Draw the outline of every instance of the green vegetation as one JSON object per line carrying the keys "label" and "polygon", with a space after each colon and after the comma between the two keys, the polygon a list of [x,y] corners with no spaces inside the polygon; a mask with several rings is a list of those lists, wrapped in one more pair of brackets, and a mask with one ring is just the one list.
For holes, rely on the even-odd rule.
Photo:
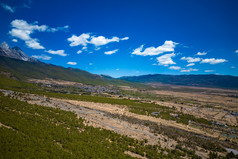
{"label": "green vegetation", "polygon": [[29,90],[38,88],[36,87],[38,86],[30,83],[29,83],[17,80],[15,80],[11,78],[6,77],[2,75],[0,75],[0,88],[7,89],[27,89]]}
{"label": "green vegetation", "polygon": [[0,123],[3,124],[0,128],[0,158],[80,158],[132,158],[128,155],[124,154],[125,151],[130,151],[132,152],[148,158],[180,158],[186,155],[190,156],[190,154],[186,154],[179,150],[169,150],[161,148],[159,145],[146,145],[145,142],[132,139],[128,137],[120,135],[104,129],[94,128],[90,126],[85,126],[82,119],[78,119],[74,113],[64,111],[57,109],[28,104],[28,103],[6,97],[1,94],[0,97]]}
{"label": "green vegetation", "polygon": [[211,122],[203,118],[196,118],[192,115],[184,114],[180,112],[179,114],[178,112],[179,117],[177,118],[171,116],[171,113],[176,113],[176,111],[168,107],[155,104],[151,103],[146,103],[140,102],[136,100],[124,99],[119,99],[111,98],[100,96],[82,95],[72,94],[66,94],[67,92],[65,91],[60,93],[50,92],[44,90],[38,86],[38,85],[20,81],[5,77],[0,75],[0,88],[16,90],[17,91],[36,94],[43,95],[50,97],[75,100],[84,101],[88,101],[98,103],[104,103],[115,104],[125,106],[127,106],[131,112],[138,114],[145,115],[151,115],[151,113],[155,112],[159,112],[159,115],[154,117],[158,117],[167,120],[173,120],[179,123],[188,124],[190,119],[194,122],[200,123],[202,124],[211,125]]}
{"label": "green vegetation", "polygon": [[[75,114],[56,109],[27,104],[1,95],[0,102],[0,122],[8,127],[0,126],[0,147],[4,147],[0,153],[3,154],[3,158],[14,158],[18,156],[26,157],[24,156],[43,156],[43,158],[72,158],[80,156],[82,158],[105,158],[109,156],[119,156],[116,158],[131,158],[124,153],[126,150],[150,158],[178,158],[184,156],[189,156],[192,158],[200,158],[190,149],[176,147],[174,150],[163,149],[158,145],[154,146],[146,145],[146,140],[142,142],[102,129],[85,126],[82,119],[77,119]],[[174,109],[150,103],[143,103],[136,100],[107,98],[99,96],[80,95],[72,94],[66,94],[51,92],[47,92],[43,90],[36,84],[32,84],[9,78],[1,75],[0,88],[15,90],[21,92],[37,94],[52,97],[102,103],[116,104],[128,107],[130,111],[138,114],[149,115],[153,112],[160,112],[158,117],[168,120],[174,120],[182,123],[187,124],[189,119],[199,123],[210,124],[207,120],[195,118],[194,116],[178,113],[178,118],[173,117],[169,114],[175,113]],[[178,129],[155,124],[156,123],[139,121],[140,124],[150,127],[153,133],[165,135],[188,147],[195,149],[197,145],[213,152],[224,151],[220,144],[210,139],[199,137],[194,134]],[[187,139],[182,141],[176,140],[180,138]],[[128,119],[133,121],[135,119]]]}
{"label": "green vegetation", "polygon": [[9,72],[11,75],[20,80],[25,80],[28,78],[43,79],[47,78],[58,79],[68,81],[78,82],[86,84],[95,85],[123,85],[137,87],[143,87],[141,88],[149,87],[142,84],[134,83],[129,82],[118,79],[110,78],[103,78],[106,76],[95,75],[83,70],[70,68],[65,68],[60,66],[56,66],[51,64],[41,63],[42,62],[36,63],[28,62],[15,59],[8,58],[6,57],[0,56],[0,72]]}
{"label": "green vegetation", "polygon": [[[159,125],[153,122],[141,120],[131,117],[114,114],[106,114],[136,124],[140,124],[149,127],[152,133],[156,135],[161,134],[166,136],[171,139],[175,140],[178,144],[175,148],[170,150],[161,148],[160,142],[156,145],[148,145],[148,140],[139,141],[104,129],[95,128],[85,125],[83,120],[79,118],[73,113],[51,108],[33,105],[3,96],[0,92],[0,158],[84,158],[133,158],[124,153],[128,151],[149,158],[187,158],[200,159],[195,152],[197,146],[210,151],[209,158],[231,158],[238,157],[232,153],[228,153],[226,157],[219,156],[216,152],[225,152],[224,147],[235,146],[237,145],[228,145],[232,142],[225,142],[209,137],[189,132],[181,129],[163,125]],[[99,103],[104,103],[115,104],[127,107],[130,112],[138,114],[152,116],[153,112],[158,112],[158,115],[153,115],[155,117],[167,120],[171,120],[188,125],[190,120],[194,123],[190,125],[197,128],[211,127],[211,122],[203,118],[197,118],[192,115],[179,112],[172,108],[151,103],[149,103],[152,99],[163,101],[172,101],[182,104],[186,103],[200,105],[197,101],[174,97],[167,95],[155,95],[148,93],[143,93],[147,86],[116,79],[106,76],[94,75],[82,70],[70,68],[65,68],[43,63],[31,63],[3,57],[0,57],[0,88],[4,89],[8,89],[20,92],[36,94],[51,97]],[[122,94],[141,98],[149,102],[147,103],[137,100],[108,98],[106,94],[95,94],[91,96],[91,92],[87,92],[80,88],[72,86],[65,86],[43,87],[39,84],[35,84],[24,82],[29,78],[43,79],[50,78],[83,83],[93,85],[124,85],[142,88],[140,91],[122,91]],[[181,81],[189,85],[188,81]],[[221,80],[227,80],[226,76]],[[211,104],[205,107],[213,107]],[[77,95],[80,93],[84,95]]]}

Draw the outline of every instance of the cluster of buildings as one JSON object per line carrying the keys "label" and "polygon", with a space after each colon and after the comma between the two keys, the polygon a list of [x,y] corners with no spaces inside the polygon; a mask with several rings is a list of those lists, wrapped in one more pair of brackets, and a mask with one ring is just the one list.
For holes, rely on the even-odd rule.
{"label": "cluster of buildings", "polygon": [[78,85],[77,87],[87,92],[96,93],[100,93],[98,94],[102,93],[117,94],[119,93],[119,90],[116,90],[112,88],[108,87],[109,88],[102,86],[97,86],[83,85]]}

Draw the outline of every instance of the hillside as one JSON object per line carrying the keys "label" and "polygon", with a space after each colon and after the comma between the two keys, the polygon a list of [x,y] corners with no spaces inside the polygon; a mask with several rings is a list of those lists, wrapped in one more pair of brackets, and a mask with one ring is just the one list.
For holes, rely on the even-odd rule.
{"label": "hillside", "polygon": [[[117,157],[118,158],[124,158],[129,159],[133,157],[123,152],[131,151],[129,152],[134,153],[146,154],[147,158],[169,158],[176,158],[176,154],[169,151],[168,154],[159,154],[160,151],[167,151],[167,150],[155,145],[153,150],[151,145],[149,145],[142,141],[140,142],[134,139],[105,129],[95,128],[84,124],[85,119],[77,118],[77,115],[72,112],[65,111],[58,109],[36,105],[34,105],[4,96],[0,92],[0,139],[0,148],[1,158],[39,158],[63,158],[67,159],[80,158],[95,158],[100,159]],[[189,156],[196,156],[195,153]]]}
{"label": "hillside", "polygon": [[173,75],[153,74],[153,75],[149,74],[151,75],[133,76],[129,76],[121,77],[120,79],[132,82],[149,83],[161,83],[166,84],[181,85],[190,86],[209,87],[225,88],[234,89],[238,89],[238,77],[234,76],[224,75],[212,75],[214,74],[206,75]]}
{"label": "hillside", "polygon": [[37,58],[30,57],[18,47],[11,47],[5,42],[0,43],[0,75],[10,76],[21,81],[25,81],[30,78],[37,79],[43,79],[48,78],[67,81],[78,82],[85,84],[96,85],[115,85],[140,86],[145,87],[142,85],[138,84],[116,79],[106,75],[98,75],[92,74],[86,71],[80,70],[81,69],[66,68],[59,66],[44,63],[36,59]]}
{"label": "hillside", "polygon": [[50,78],[60,80],[70,81],[93,85],[111,85],[109,84],[118,85],[123,85],[140,86],[142,85],[136,84],[135,84],[125,81],[112,78],[105,78],[102,76],[89,73],[89,72],[78,69],[70,68],[66,68],[59,66],[44,63],[40,62],[29,62],[15,59],[2,56],[0,56],[0,72],[7,72],[11,74],[11,76],[12,76],[19,80],[25,80],[29,78],[40,79]]}

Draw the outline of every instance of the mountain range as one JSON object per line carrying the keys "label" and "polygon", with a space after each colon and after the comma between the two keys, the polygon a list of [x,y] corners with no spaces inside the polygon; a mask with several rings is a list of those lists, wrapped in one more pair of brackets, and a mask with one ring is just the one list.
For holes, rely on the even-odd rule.
{"label": "mountain range", "polygon": [[6,75],[6,73],[10,74],[15,79],[22,81],[27,81],[27,79],[44,79],[49,78],[58,80],[62,80],[75,82],[79,82],[84,84],[97,85],[115,85],[140,86],[145,86],[141,84],[128,82],[123,80],[113,78],[107,75],[100,75],[92,74],[86,71],[78,69],[72,68],[65,68],[61,66],[58,66],[51,64],[44,63],[32,57],[30,57],[19,48],[14,46],[13,48],[9,47],[7,43],[4,42],[0,44],[0,75]]}
{"label": "mountain range", "polygon": [[[80,82],[85,84],[98,85],[125,85],[129,86],[142,87],[148,83],[157,83],[177,85],[193,86],[204,87],[214,87],[221,88],[238,89],[238,77],[234,76],[224,75],[171,75],[159,74],[135,76],[127,76],[116,79],[111,77],[107,75],[98,75],[89,73],[89,72],[78,69],[70,68],[66,68],[50,64],[44,63],[32,57],[30,57],[25,53],[17,46],[12,48],[5,42],[0,44],[0,73],[5,72],[9,73],[17,79],[20,80],[26,80],[30,78],[38,79],[42,79],[49,78],[63,80],[67,81]],[[142,82],[144,84],[138,84]]]}
{"label": "mountain range", "polygon": [[234,89],[238,89],[238,77],[234,76],[226,75],[216,75],[212,74],[204,75],[174,75],[156,74],[148,74],[150,75],[133,76],[129,76],[121,77],[120,79],[132,82],[147,83],[158,83],[176,85],[193,86],[202,87],[210,87]]}
{"label": "mountain range", "polygon": [[10,47],[9,46],[6,42],[2,42],[0,45],[0,56],[3,56],[16,59],[25,61],[34,62],[38,62],[40,61],[35,58],[31,57],[30,57],[26,54],[18,47],[16,46],[12,48]]}

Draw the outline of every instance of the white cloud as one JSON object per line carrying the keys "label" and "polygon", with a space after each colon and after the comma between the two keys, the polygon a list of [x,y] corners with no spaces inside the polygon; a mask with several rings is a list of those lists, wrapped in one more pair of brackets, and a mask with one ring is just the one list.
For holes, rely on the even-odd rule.
{"label": "white cloud", "polygon": [[175,47],[178,43],[172,42],[174,41],[165,41],[163,45],[156,47],[156,48],[152,46],[152,47],[145,48],[144,52],[143,50],[142,52],[144,45],[141,45],[140,47],[133,50],[132,54],[143,56],[150,56],[157,55],[167,52],[173,52]]}
{"label": "white cloud", "polygon": [[18,42],[18,40],[16,39],[12,39],[13,42]]}
{"label": "white cloud", "polygon": [[94,64],[93,63],[89,63],[90,66]]}
{"label": "white cloud", "polygon": [[128,40],[130,38],[128,37],[123,37],[125,38],[121,38],[121,40]]}
{"label": "white cloud", "polygon": [[49,60],[53,57],[50,57],[46,55],[42,54],[43,55],[33,55],[31,56],[37,59],[48,60]]}
{"label": "white cloud", "polygon": [[31,39],[26,41],[25,40],[26,45],[30,48],[35,49],[46,49],[44,47],[40,45],[41,44],[37,42],[37,39]]}
{"label": "white cloud", "polygon": [[184,69],[179,72],[185,72],[198,71],[198,69],[194,69],[190,68],[188,69]]}
{"label": "white cloud", "polygon": [[28,31],[32,33],[34,31],[45,32],[43,31],[53,32],[67,29],[70,27],[67,25],[63,27],[51,28],[49,26],[45,25],[41,25],[39,26],[37,21],[31,24],[27,23],[25,20],[21,20],[15,19],[17,20],[13,20],[11,23],[12,27],[13,27],[20,30]]}
{"label": "white cloud", "polygon": [[187,67],[194,66],[196,64],[194,63],[190,63],[186,65]]}
{"label": "white cloud", "polygon": [[207,54],[207,52],[199,52],[195,55],[202,56]]}
{"label": "white cloud", "polygon": [[63,27],[51,28],[50,28],[46,31],[53,32],[66,30],[70,27],[67,25]]}
{"label": "white cloud", "polygon": [[85,47],[88,45],[86,44],[92,44],[96,46],[96,47],[99,46],[105,45],[112,42],[119,42],[121,40],[128,40],[129,38],[130,37],[126,37],[119,39],[121,38],[115,37],[115,36],[110,39],[111,38],[107,38],[103,36],[92,36],[88,33],[84,33],[79,36],[73,35],[69,38],[67,39],[70,43],[70,46],[77,46],[81,45]]}
{"label": "white cloud", "polygon": [[104,54],[109,55],[110,55],[115,53],[119,50],[117,49],[115,50],[104,52]]}
{"label": "white cloud", "polygon": [[38,31],[43,32],[47,30],[48,28],[48,26],[44,25],[39,26],[38,24],[37,26],[38,22],[34,22],[33,24],[28,24],[25,20],[21,20],[15,19],[17,20],[13,20],[11,23],[12,27],[23,31],[27,31],[31,33],[34,31]]}
{"label": "white cloud", "polygon": [[9,12],[13,13],[15,12],[15,8],[3,3],[1,3],[1,7],[8,11],[11,11]]}
{"label": "white cloud", "polygon": [[203,72],[215,72],[215,70],[206,70]]}
{"label": "white cloud", "polygon": [[103,36],[97,36],[99,37],[92,36],[91,39],[90,43],[95,45],[96,46],[100,46],[105,45],[111,42],[119,42],[120,39],[118,37],[114,37],[110,38],[112,39],[106,38]]}
{"label": "white cloud", "polygon": [[57,51],[51,50],[49,50],[44,52],[47,52],[51,54],[63,56],[67,56],[69,54],[65,54],[64,50],[55,50]]}
{"label": "white cloud", "polygon": [[80,50],[76,52],[78,53],[76,54],[79,54],[83,52]]}
{"label": "white cloud", "polygon": [[[133,50],[132,54],[139,55],[143,54],[142,53],[141,51],[142,51],[144,45],[141,45],[141,46]],[[144,56],[146,56],[145,54]]]}
{"label": "white cloud", "polygon": [[38,25],[38,22],[30,23],[32,24],[25,22],[27,21],[23,20],[16,19],[11,22],[11,26],[12,28],[10,32],[9,30],[9,34],[13,37],[19,38],[20,39],[24,41],[25,41],[26,45],[30,48],[35,49],[44,49],[44,47],[38,42],[39,40],[35,38],[32,38],[30,35],[36,32],[54,32],[60,30],[67,29],[68,27],[69,26],[54,28],[50,28],[46,25]]}
{"label": "white cloud", "polygon": [[115,37],[115,36],[110,39],[111,38],[105,38],[104,36],[100,36],[96,37],[97,36],[91,36],[91,40],[90,43],[95,45],[96,46],[100,46],[105,45],[112,42],[119,42],[121,40],[128,40],[129,38],[130,37],[126,37],[119,39],[121,38]]}
{"label": "white cloud", "polygon": [[170,66],[169,69],[174,70],[180,70],[182,68],[178,66]]}
{"label": "white cloud", "polygon": [[90,39],[90,34],[86,33],[81,34],[80,36],[72,35],[73,36],[67,39],[70,43],[71,41],[70,46],[77,46],[81,45],[86,46],[88,42],[89,37]]}
{"label": "white cloud", "polygon": [[30,35],[31,33],[31,31],[27,30],[13,29],[9,32],[11,36],[16,37],[22,40],[26,41],[31,39]]}
{"label": "white cloud", "polygon": [[233,69],[237,67],[233,66],[231,68]]}
{"label": "white cloud", "polygon": [[181,60],[185,60],[189,63],[192,63],[201,61],[201,58],[197,58],[187,57],[182,57]]}
{"label": "white cloud", "polygon": [[210,58],[206,58],[208,59],[204,59],[199,63],[203,63],[216,64],[226,62],[228,61],[225,59],[220,59]]}
{"label": "white cloud", "polygon": [[234,51],[237,53],[238,53],[238,50]]}
{"label": "white cloud", "polygon": [[175,54],[176,53],[172,53],[170,54],[166,54],[159,57],[157,57],[157,60],[160,66],[161,65],[168,66],[170,64],[176,64],[172,59],[173,56],[174,58]]}
{"label": "white cloud", "polygon": [[72,65],[77,65],[77,62],[67,62],[67,64]]}
{"label": "white cloud", "polygon": [[119,71],[118,67],[116,70],[117,71]]}

